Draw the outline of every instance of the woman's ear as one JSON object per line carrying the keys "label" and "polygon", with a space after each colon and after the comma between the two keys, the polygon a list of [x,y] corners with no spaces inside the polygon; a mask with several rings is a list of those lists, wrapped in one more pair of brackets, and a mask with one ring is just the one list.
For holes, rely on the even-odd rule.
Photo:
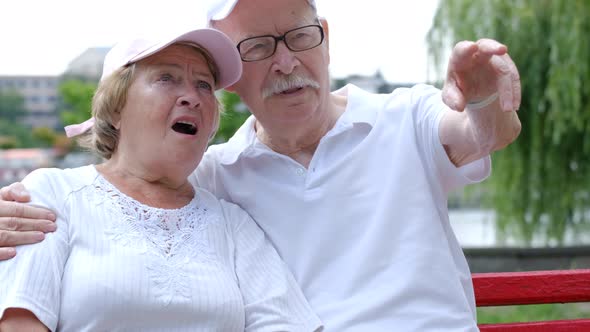
{"label": "woman's ear", "polygon": [[120,130],[121,124],[121,120],[120,113],[117,113],[113,119],[112,118],[113,122],[112,125],[115,129]]}
{"label": "woman's ear", "polygon": [[120,130],[121,124],[121,110],[120,110],[113,112],[110,118],[110,120],[112,123],[112,125],[115,129]]}
{"label": "woman's ear", "polygon": [[120,113],[118,113],[113,117],[112,121],[112,125],[115,129],[120,130],[121,124],[121,120]]}

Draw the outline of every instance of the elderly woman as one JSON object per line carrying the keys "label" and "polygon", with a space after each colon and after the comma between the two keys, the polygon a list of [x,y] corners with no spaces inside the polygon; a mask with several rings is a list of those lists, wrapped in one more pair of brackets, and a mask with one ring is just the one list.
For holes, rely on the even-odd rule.
{"label": "elderly woman", "polygon": [[42,244],[22,247],[15,260],[0,262],[0,331],[60,330],[64,331],[115,330],[157,331],[313,331],[321,326],[286,267],[253,220],[239,207],[215,198],[209,193],[190,184],[186,179],[196,167],[217,127],[220,107],[213,91],[234,84],[241,74],[241,61],[236,49],[229,39],[216,30],[200,29],[158,41],[139,39],[116,45],[106,57],[102,77],[93,101],[93,120],[67,129],[73,136],[89,129],[87,142],[107,161],[101,164],[66,170],[44,169],[33,172],[23,181],[32,194],[32,203],[56,210],[58,227]]}

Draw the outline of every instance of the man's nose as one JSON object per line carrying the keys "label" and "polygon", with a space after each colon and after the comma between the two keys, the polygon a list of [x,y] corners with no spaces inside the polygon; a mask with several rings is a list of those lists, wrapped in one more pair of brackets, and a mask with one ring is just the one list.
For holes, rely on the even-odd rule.
{"label": "man's nose", "polygon": [[295,55],[295,52],[288,49],[284,42],[278,42],[276,51],[273,57],[273,70],[278,73],[285,74],[291,74],[294,70],[299,64],[299,61]]}

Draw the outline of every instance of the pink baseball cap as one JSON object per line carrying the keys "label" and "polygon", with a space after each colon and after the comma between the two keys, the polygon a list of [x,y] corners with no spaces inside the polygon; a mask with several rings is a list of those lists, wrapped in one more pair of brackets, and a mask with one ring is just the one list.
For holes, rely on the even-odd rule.
{"label": "pink baseball cap", "polygon": [[[227,87],[238,81],[242,72],[242,64],[240,56],[234,43],[224,34],[217,30],[209,28],[202,28],[186,32],[175,34],[160,38],[153,38],[139,37],[120,42],[111,48],[104,59],[103,72],[101,77],[101,81],[120,68],[130,65],[158,52],[175,43],[179,43],[183,42],[197,44],[206,50],[210,55],[217,67],[218,73],[216,88],[219,89]],[[94,117],[82,123],[68,126],[64,128],[68,137],[80,135],[90,129],[94,123]]]}
{"label": "pink baseball cap", "polygon": [[172,44],[182,42],[194,43],[204,48],[211,56],[218,68],[219,74],[216,88],[219,89],[229,86],[238,81],[242,72],[242,64],[240,56],[234,43],[224,34],[217,30],[209,28],[202,28],[179,34],[175,34],[160,38],[153,38],[139,37],[121,42],[115,45],[108,53],[105,58],[101,80],[108,76],[118,69],[139,61],[164,49]]}
{"label": "pink baseball cap", "polygon": [[[215,20],[221,20],[228,16],[231,12],[239,0],[206,0],[204,7],[206,8],[207,16],[208,21]],[[316,8],[315,4],[315,0],[307,0],[308,3],[315,8]]]}

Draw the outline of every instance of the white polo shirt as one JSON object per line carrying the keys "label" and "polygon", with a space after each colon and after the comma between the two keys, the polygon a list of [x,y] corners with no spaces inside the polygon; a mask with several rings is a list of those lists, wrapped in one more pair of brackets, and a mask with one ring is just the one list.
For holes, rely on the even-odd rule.
{"label": "white polo shirt", "polygon": [[313,308],[323,321],[326,331],[420,331],[477,331],[473,290],[467,262],[449,224],[446,195],[453,189],[485,179],[489,175],[491,164],[489,156],[461,168],[456,168],[447,157],[438,135],[439,124],[446,107],[442,102],[439,89],[421,84],[410,89],[398,89],[387,95],[370,94],[350,85],[334,93],[349,96],[346,111],[320,142],[307,170],[289,157],[274,152],[256,138],[253,117],[249,118],[228,143],[210,147],[195,175],[198,184],[219,196],[242,206],[264,230],[290,268]]}

